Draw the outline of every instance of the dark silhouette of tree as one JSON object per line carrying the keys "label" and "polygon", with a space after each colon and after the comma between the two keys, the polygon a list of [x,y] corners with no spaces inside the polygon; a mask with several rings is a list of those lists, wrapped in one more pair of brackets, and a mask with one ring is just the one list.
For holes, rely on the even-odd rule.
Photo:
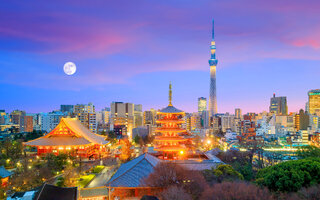
{"label": "dark silhouette of tree", "polygon": [[203,200],[234,200],[232,199],[241,200],[269,200],[274,199],[272,195],[266,188],[262,189],[253,184],[242,182],[224,182],[222,183],[214,184],[213,186],[203,192],[203,194],[200,199]]}
{"label": "dark silhouette of tree", "polygon": [[161,199],[164,200],[192,200],[192,198],[190,194],[186,193],[186,191],[182,188],[175,185],[173,185],[165,190],[161,193],[160,194]]}
{"label": "dark silhouette of tree", "polygon": [[153,187],[168,188],[172,186],[176,186],[177,188],[181,188],[187,193],[194,199],[198,199],[204,190],[208,186],[204,178],[200,172],[187,170],[179,165],[172,163],[167,163],[163,162],[165,163],[160,163],[155,167],[154,172],[147,177],[144,181],[144,185]]}

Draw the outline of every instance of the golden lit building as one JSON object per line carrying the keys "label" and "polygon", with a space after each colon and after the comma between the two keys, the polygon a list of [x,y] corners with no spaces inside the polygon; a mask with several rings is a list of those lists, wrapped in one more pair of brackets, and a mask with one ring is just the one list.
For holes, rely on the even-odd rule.
{"label": "golden lit building", "polygon": [[111,120],[110,122],[111,126],[111,130],[112,130],[118,135],[128,136],[128,137],[131,142],[132,138],[132,130],[135,126],[134,121],[135,123],[134,110],[134,104],[130,103],[116,102],[112,102],[111,105]]}
{"label": "golden lit building", "polygon": [[172,106],[172,91],[171,89],[172,87],[170,82],[169,89],[169,105],[165,108],[161,110],[157,113],[158,115],[157,124],[158,122],[159,126],[155,131],[159,134],[155,138],[154,143],[155,141],[155,146],[154,150],[162,154],[160,157],[164,159],[172,159],[174,160],[182,158],[186,152],[186,148],[184,144],[188,140],[178,134],[183,133],[187,131],[180,126],[185,122],[183,118],[185,114],[184,112]]}
{"label": "golden lit building", "polygon": [[316,89],[318,90],[311,90],[308,92],[309,102],[308,101],[309,112],[310,114],[314,114],[318,116],[320,116],[320,89]]}
{"label": "golden lit building", "polygon": [[78,155],[82,157],[93,158],[97,158],[101,152],[105,152],[105,146],[108,142],[104,137],[93,133],[89,130],[76,118],[61,118],[60,122],[51,132],[46,135],[31,141],[29,141],[23,144],[27,146],[36,147],[38,155],[52,153],[57,155],[62,152],[63,153],[67,153],[74,154]]}

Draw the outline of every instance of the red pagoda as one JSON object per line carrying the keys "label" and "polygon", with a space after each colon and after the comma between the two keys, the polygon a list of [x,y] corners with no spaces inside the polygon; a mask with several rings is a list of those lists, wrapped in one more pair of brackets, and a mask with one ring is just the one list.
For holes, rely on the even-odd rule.
{"label": "red pagoda", "polygon": [[163,109],[158,112],[157,121],[159,125],[156,131],[159,134],[155,138],[154,143],[155,141],[155,146],[154,150],[159,152],[161,155],[160,157],[164,159],[174,160],[179,159],[183,159],[185,152],[186,154],[186,149],[185,144],[187,140],[183,136],[179,135],[187,131],[180,126],[184,123],[183,118],[185,114],[184,112],[172,106],[172,86],[170,82],[169,89],[169,105]]}

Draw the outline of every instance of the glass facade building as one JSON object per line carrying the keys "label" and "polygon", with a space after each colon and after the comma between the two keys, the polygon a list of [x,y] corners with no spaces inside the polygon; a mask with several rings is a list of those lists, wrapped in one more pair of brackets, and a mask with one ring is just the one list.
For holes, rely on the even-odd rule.
{"label": "glass facade building", "polygon": [[309,112],[310,114],[314,114],[318,116],[320,116],[320,89],[316,89],[318,90],[310,90],[308,93],[309,99],[308,103],[309,101],[309,107],[308,105]]}

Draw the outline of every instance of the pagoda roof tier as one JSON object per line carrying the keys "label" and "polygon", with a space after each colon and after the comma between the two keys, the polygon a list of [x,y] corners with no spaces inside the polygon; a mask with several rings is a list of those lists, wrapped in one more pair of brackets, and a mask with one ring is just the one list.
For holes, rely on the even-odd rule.
{"label": "pagoda roof tier", "polygon": [[171,105],[170,105],[165,108],[161,109],[158,113],[159,114],[184,114],[184,113],[183,111],[176,108]]}
{"label": "pagoda roof tier", "polygon": [[160,136],[162,137],[156,137],[154,141],[176,141],[174,142],[181,141],[181,142],[184,141],[188,140],[182,137],[164,137]]}
{"label": "pagoda roof tier", "polygon": [[160,119],[162,120],[158,120],[155,122],[160,123],[183,123],[186,121],[179,119]]}
{"label": "pagoda roof tier", "polygon": [[186,130],[185,129],[177,128],[158,128],[157,127],[156,132],[185,132]]}
{"label": "pagoda roof tier", "polygon": [[93,133],[91,131],[81,124],[81,122],[75,118],[61,118],[60,123],[51,132],[46,135],[31,141],[23,143],[28,146],[68,146],[87,145],[96,144],[103,145],[107,144],[106,137],[101,136]]}
{"label": "pagoda roof tier", "polygon": [[180,151],[185,150],[185,147],[183,146],[159,146],[161,147],[156,147],[155,146],[154,151],[161,151],[166,152],[170,151],[168,152],[173,151]]}

